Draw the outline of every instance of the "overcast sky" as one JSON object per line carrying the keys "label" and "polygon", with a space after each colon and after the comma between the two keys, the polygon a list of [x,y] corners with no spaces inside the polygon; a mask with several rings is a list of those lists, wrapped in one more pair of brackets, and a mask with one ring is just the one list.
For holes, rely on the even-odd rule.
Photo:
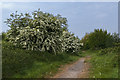
{"label": "overcast sky", "polygon": [[[55,15],[58,14],[62,15],[62,17],[66,17],[68,21],[68,27],[69,31],[73,32],[74,34],[80,38],[82,38],[85,34],[87,32],[91,32],[95,30],[93,29],[99,29],[101,28],[105,30],[105,29],[112,33],[114,32],[118,32],[118,3],[116,2],[10,2],[5,2],[3,3],[2,4],[2,21],[4,21],[8,18],[9,18],[10,13],[12,13],[16,11],[20,12],[18,13],[33,12],[35,9],[36,11],[39,7],[41,10],[41,11],[51,13]],[[2,31],[7,31],[9,29],[7,25],[2,22]]]}

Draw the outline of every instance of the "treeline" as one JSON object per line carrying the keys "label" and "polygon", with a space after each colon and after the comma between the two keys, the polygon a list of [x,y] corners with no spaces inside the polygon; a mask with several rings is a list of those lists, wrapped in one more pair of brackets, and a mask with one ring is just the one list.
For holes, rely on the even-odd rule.
{"label": "treeline", "polygon": [[94,50],[98,49],[102,49],[110,47],[119,46],[120,46],[120,41],[119,34],[115,33],[111,34],[106,31],[108,30],[96,29],[93,31],[95,32],[87,33],[86,34],[82,39],[81,42],[85,45],[81,48],[88,50],[86,49],[96,49]]}

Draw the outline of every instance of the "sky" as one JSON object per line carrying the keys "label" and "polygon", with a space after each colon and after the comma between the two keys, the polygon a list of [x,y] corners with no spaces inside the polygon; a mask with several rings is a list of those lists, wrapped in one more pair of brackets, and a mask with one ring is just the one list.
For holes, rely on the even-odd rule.
{"label": "sky", "polygon": [[56,15],[59,14],[63,16],[61,17],[66,17],[68,21],[68,27],[69,31],[73,33],[81,39],[86,33],[92,32],[95,30],[93,29],[98,29],[102,28],[102,29],[106,30],[111,33],[118,32],[118,3],[116,2],[3,2],[2,5],[2,31],[4,32],[10,29],[4,22],[4,21],[11,16],[8,16],[12,13],[15,13],[13,12],[18,11],[18,13],[24,13],[28,12],[30,13],[40,8],[41,11],[49,13]]}

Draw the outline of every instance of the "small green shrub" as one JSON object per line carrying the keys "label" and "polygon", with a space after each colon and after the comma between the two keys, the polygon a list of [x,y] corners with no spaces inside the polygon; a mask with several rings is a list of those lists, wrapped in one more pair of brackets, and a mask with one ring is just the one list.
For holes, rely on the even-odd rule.
{"label": "small green shrub", "polygon": [[99,55],[109,54],[115,52],[115,53],[120,52],[120,46],[116,47],[101,49],[99,52],[98,51]]}
{"label": "small green shrub", "polygon": [[7,33],[3,32],[2,33],[0,36],[0,40],[6,40],[6,34]]}

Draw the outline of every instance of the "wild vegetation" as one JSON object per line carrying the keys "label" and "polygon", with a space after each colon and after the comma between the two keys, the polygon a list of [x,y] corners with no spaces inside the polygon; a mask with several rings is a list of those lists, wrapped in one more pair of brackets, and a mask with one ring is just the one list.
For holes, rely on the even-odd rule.
{"label": "wild vegetation", "polygon": [[[10,14],[11,18],[7,19],[8,20],[4,22],[11,28],[6,33],[2,33],[3,47],[2,45],[3,61],[3,76],[4,78],[15,77],[29,78],[30,77],[36,78],[37,77],[39,78],[47,76],[52,74],[53,71],[55,73],[60,66],[65,64],[76,60],[79,58],[80,44],[80,40],[79,38],[74,36],[74,34],[68,31],[67,26],[67,20],[66,18],[62,18],[61,15],[54,16],[54,15],[40,11],[40,9],[37,9],[39,10],[33,12],[31,16],[29,13],[21,14],[23,13],[19,14],[17,12]],[[54,70],[52,69],[53,67],[54,69]],[[75,54],[70,54],[73,53]]]}
{"label": "wild vegetation", "polygon": [[67,23],[67,19],[63,17],[60,15],[55,15],[43,12],[39,9],[36,11],[32,12],[32,14],[28,13],[22,14],[24,13],[18,14],[18,12],[17,12],[10,14],[11,18],[7,19],[5,22],[10,28],[7,32],[3,32],[1,36],[2,36],[2,54],[3,78],[43,78],[48,77],[53,75],[57,72],[61,65],[66,65],[64,64],[70,63],[77,60],[82,56],[87,56],[87,55],[91,56],[91,60],[87,62],[91,62],[90,74],[90,78],[118,78],[118,59],[120,51],[120,39],[118,34],[116,33],[112,34],[112,35],[105,30],[99,29],[95,29],[94,32],[88,33],[81,40],[72,33],[67,29],[68,25]]}
{"label": "wild vegetation", "polygon": [[114,40],[113,42],[114,37],[113,39],[112,34],[111,36],[109,32],[108,34],[106,29],[105,31],[101,29],[95,29],[94,32],[89,33],[88,35],[88,33],[85,35],[86,36],[82,38],[81,42],[83,42],[84,46],[83,48],[86,49],[103,49],[108,47],[112,47],[113,45]]}
{"label": "wild vegetation", "polygon": [[119,35],[115,33],[111,35],[110,34],[109,32],[107,35],[107,31],[102,31],[102,29],[98,30],[100,29],[96,30],[93,32],[89,34],[86,34],[84,38],[80,41],[82,41],[86,44],[83,47],[84,51],[85,50],[87,51],[83,54],[89,55],[91,56],[91,60],[87,62],[90,62],[91,63],[90,74],[90,78],[118,78],[119,74],[118,76],[119,67],[120,59],[119,61],[120,54],[119,56],[120,50],[120,40]]}
{"label": "wild vegetation", "polygon": [[78,52],[79,47],[78,46],[80,45],[80,41],[79,38],[75,37],[73,33],[72,35],[67,29],[67,20],[66,18],[62,18],[61,15],[54,16],[54,15],[40,11],[40,9],[38,9],[38,11],[33,11],[31,16],[29,13],[24,14],[24,16],[21,12],[21,14],[13,13],[10,15],[12,17],[6,20],[8,21],[5,21],[11,29],[7,32],[7,37],[8,41],[25,49],[30,50],[43,51],[41,52],[48,51],[49,53],[53,53],[55,54],[59,52]]}
{"label": "wild vegetation", "polygon": [[79,56],[78,56],[71,54],[62,53],[55,55],[51,54],[47,52],[34,51],[30,50],[26,50],[18,48],[10,43],[6,42],[3,41],[2,48],[2,77],[5,78],[44,78],[48,76],[52,76],[57,72],[61,65],[67,64],[75,61],[79,59]]}

